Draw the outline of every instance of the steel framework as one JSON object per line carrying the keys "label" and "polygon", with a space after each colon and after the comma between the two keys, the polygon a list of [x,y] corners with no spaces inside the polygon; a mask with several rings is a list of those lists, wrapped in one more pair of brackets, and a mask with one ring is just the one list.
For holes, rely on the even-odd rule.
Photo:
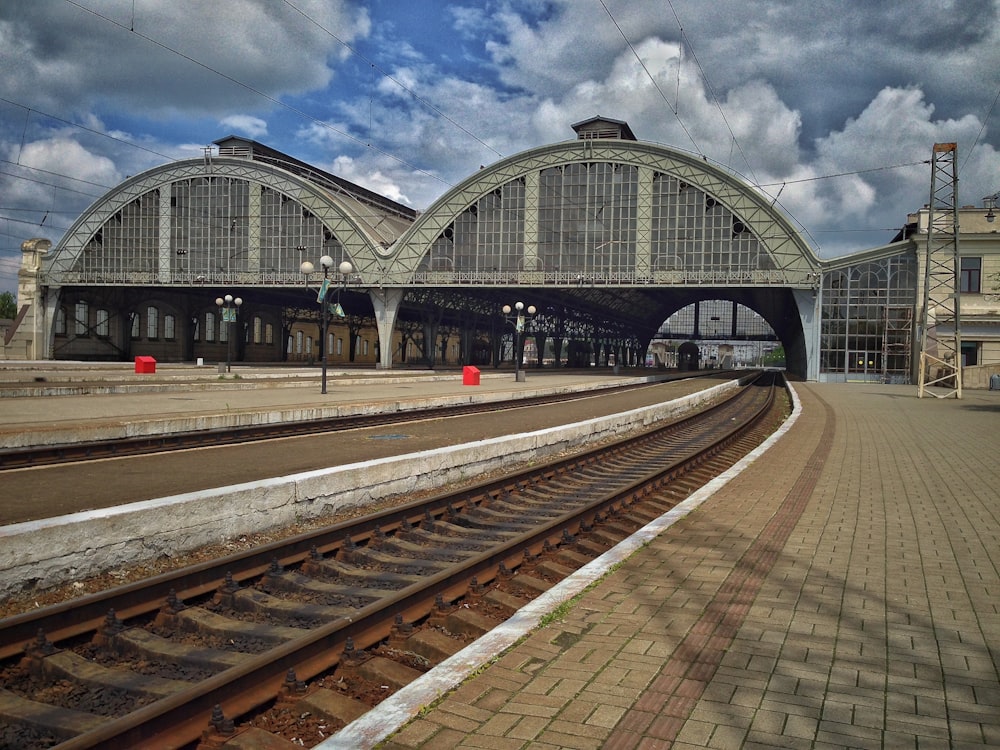
{"label": "steel framework", "polygon": [[[939,398],[962,397],[961,339],[959,282],[960,274],[959,235],[957,192],[957,143],[936,143],[933,148],[931,180],[923,287],[920,358],[918,381],[918,397],[929,395]],[[946,389],[942,392],[929,391],[928,386],[940,386]]]}

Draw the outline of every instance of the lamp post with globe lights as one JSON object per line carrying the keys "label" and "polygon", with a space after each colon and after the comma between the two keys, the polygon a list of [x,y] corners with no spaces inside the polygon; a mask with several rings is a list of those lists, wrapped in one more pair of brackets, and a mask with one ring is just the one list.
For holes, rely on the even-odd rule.
{"label": "lamp post with globe lights", "polygon": [[[317,293],[317,300],[321,310],[321,344],[322,349],[321,364],[321,394],[327,394],[327,379],[328,351],[327,340],[330,310],[330,304],[326,301],[332,284],[328,274],[334,263],[334,259],[330,255],[325,255],[320,258],[320,263],[323,273],[323,280]],[[339,264],[338,269],[342,280],[337,288],[336,313],[340,318],[344,315],[339,303],[340,293],[346,287],[354,269],[351,263],[345,260]],[[300,272],[305,275],[307,289],[311,275],[315,270],[314,264],[309,261],[303,261],[300,266]]]}
{"label": "lamp post with globe lights", "polygon": [[229,373],[231,369],[232,325],[237,319],[238,308],[242,305],[243,301],[240,297],[235,297],[231,294],[227,293],[224,297],[217,297],[215,303],[219,308],[220,316],[223,323],[226,327],[227,349],[227,355],[225,368],[225,372]]}
{"label": "lamp post with globe lights", "polygon": [[520,337],[525,328],[528,316],[535,316],[536,310],[534,305],[525,306],[523,302],[517,301],[513,308],[507,303],[501,309],[505,320],[514,326],[514,354],[515,376],[516,382],[525,382],[525,374],[520,367],[521,354],[520,349]]}

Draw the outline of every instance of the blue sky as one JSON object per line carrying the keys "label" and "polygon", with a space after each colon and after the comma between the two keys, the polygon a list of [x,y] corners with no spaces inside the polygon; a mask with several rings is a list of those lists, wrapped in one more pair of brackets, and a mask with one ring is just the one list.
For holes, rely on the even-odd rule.
{"label": "blue sky", "polygon": [[486,163],[541,145],[574,137],[570,124],[598,114],[628,121],[638,138],[692,151],[740,173],[785,208],[823,258],[882,245],[928,197],[932,143],[958,141],[961,204],[980,204],[982,197],[1000,190],[1000,0],[909,0],[904,4],[862,0],[765,1],[747,0],[520,0],[448,2],[441,0],[215,0],[11,0],[0,4],[0,291],[15,289],[21,241],[33,236],[57,240],[89,204],[124,178],[172,159],[200,156],[206,144],[231,133],[248,136],[419,209]]}

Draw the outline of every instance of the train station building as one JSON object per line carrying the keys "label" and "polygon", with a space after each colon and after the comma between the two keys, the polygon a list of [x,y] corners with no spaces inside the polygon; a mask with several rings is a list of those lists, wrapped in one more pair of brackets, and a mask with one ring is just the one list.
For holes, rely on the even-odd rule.
{"label": "train station building", "polygon": [[932,214],[927,205],[911,214],[892,243],[833,259],[821,259],[776,203],[737,175],[693,154],[638,140],[625,122],[597,116],[573,126],[577,138],[532,149],[483,167],[421,213],[255,141],[233,136],[218,140],[201,158],[170,162],[128,179],[104,195],[80,216],[55,247],[40,238],[24,241],[18,288],[18,314],[3,337],[3,359],[129,360],[144,355],[160,361],[309,362],[325,356],[331,364],[358,364],[388,369],[402,365],[489,365],[519,357],[529,366],[642,365],[667,320],[678,315],[689,323],[670,334],[679,341],[780,341],[788,371],[810,380],[915,383],[926,322],[952,334],[960,329],[962,372],[969,387],[984,387],[1000,369],[1000,303],[993,288],[1000,270],[1000,238],[993,203],[955,207],[955,314],[924,309]]}

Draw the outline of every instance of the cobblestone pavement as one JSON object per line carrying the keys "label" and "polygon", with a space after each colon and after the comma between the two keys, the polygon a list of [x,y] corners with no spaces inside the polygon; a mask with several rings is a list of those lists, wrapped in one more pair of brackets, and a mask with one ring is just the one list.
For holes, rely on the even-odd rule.
{"label": "cobblestone pavement", "polygon": [[670,527],[578,599],[562,619],[539,628],[390,737],[383,746],[392,750],[403,748],[859,748],[1000,747],[1000,442],[1000,393],[967,390],[963,400],[917,399],[914,386],[798,384],[802,412],[790,431],[765,454],[694,511]]}

